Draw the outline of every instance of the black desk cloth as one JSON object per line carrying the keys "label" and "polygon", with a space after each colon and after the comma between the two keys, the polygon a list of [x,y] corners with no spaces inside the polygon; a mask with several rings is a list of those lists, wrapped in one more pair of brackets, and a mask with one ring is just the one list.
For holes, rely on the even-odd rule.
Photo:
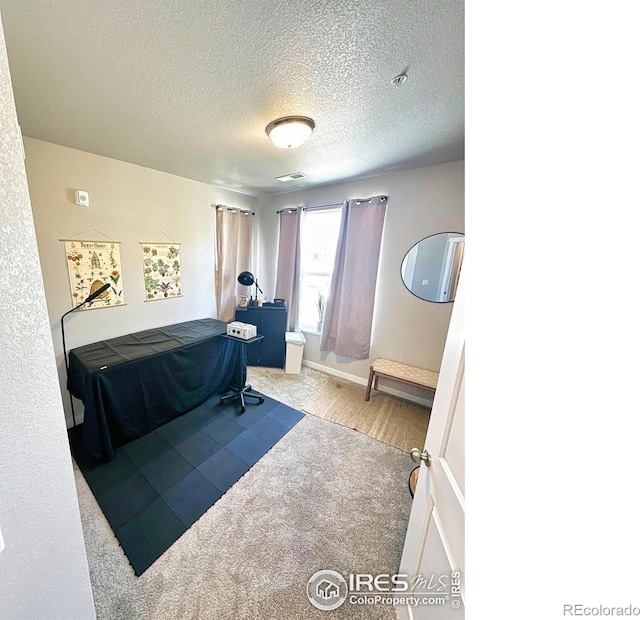
{"label": "black desk cloth", "polygon": [[113,457],[114,449],[195,408],[215,393],[222,393],[232,387],[239,388],[246,383],[246,348],[219,336],[226,333],[227,323],[213,319],[201,319],[143,331],[73,349],[69,353],[69,391],[84,403],[83,440],[90,452],[100,461],[108,461]]}

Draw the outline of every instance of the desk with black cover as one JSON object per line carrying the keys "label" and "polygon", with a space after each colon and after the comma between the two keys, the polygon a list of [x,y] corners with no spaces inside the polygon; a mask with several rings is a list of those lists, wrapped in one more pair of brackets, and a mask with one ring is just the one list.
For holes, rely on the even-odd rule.
{"label": "desk with black cover", "polygon": [[201,319],[143,331],[73,349],[69,353],[69,392],[84,402],[83,440],[89,450],[97,459],[108,461],[113,457],[114,449],[197,407],[212,395],[226,392],[229,388],[245,386],[246,377],[246,355],[244,347],[237,347],[221,335],[226,334],[227,323],[213,319]]}

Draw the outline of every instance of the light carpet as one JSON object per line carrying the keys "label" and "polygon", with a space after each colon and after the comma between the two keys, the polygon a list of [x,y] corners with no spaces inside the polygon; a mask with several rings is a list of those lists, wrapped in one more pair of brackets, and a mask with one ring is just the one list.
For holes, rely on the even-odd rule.
{"label": "light carpet", "polygon": [[308,578],[318,570],[331,569],[344,573],[393,573],[398,570],[411,504],[406,482],[413,465],[404,452],[343,427],[308,415],[248,472],[165,553],[141,577],[136,577],[78,468],[75,472],[86,546],[98,618],[111,620],[218,619],[312,619],[349,618],[396,619],[395,609],[385,605],[344,605],[330,613],[313,608],[305,595]]}
{"label": "light carpet", "polygon": [[379,391],[372,391],[369,402],[365,400],[366,388],[353,383],[339,380],[331,377],[310,401],[303,405],[302,411],[342,425],[358,431],[406,452],[415,447],[423,449],[430,412],[428,408],[397,398],[385,394]]}

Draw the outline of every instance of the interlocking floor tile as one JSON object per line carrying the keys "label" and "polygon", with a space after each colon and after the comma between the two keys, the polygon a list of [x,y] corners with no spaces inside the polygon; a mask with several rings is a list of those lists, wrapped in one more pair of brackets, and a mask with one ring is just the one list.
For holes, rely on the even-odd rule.
{"label": "interlocking floor tile", "polygon": [[110,524],[114,530],[121,526],[155,500],[160,495],[139,471],[135,473],[101,495],[97,497],[97,501]]}
{"label": "interlocking floor tile", "polygon": [[156,490],[159,494],[163,493],[183,478],[193,470],[193,466],[180,454],[175,449],[171,449],[144,466],[140,471],[144,476]]}
{"label": "interlocking floor tile", "polygon": [[212,484],[224,494],[251,466],[230,452],[224,447],[211,457],[202,463],[197,469]]}
{"label": "interlocking floor tile", "polygon": [[121,527],[114,531],[137,575],[141,574],[154,562],[186,531],[186,527],[167,505],[163,499],[159,497],[146,508]]}
{"label": "interlocking floor tile", "polygon": [[245,428],[233,420],[225,416],[221,416],[208,425],[201,430],[223,446],[246,429]]}
{"label": "interlocking floor tile", "polygon": [[188,438],[198,431],[198,427],[192,423],[183,416],[181,416],[155,430],[157,433],[171,445],[175,447],[180,443]]}
{"label": "interlocking floor tile", "polygon": [[215,487],[198,471],[194,470],[162,495],[163,499],[184,525],[188,528],[194,523],[221,497],[222,493]]}
{"label": "interlocking floor tile", "polygon": [[267,396],[263,404],[248,400],[246,412],[240,415],[238,401],[219,405],[219,396],[214,396],[202,405],[138,439],[116,449],[114,457],[109,463],[96,463],[82,443],[82,427],[71,429],[69,435],[74,457],[137,574],[141,574],[259,460],[281,438],[305,415]]}
{"label": "interlocking floor tile", "polygon": [[256,435],[273,446],[290,430],[285,426],[270,416],[266,415],[250,426],[247,430]]}
{"label": "interlocking floor tile", "polygon": [[273,444],[260,437],[248,430],[246,430],[228,443],[225,448],[231,453],[246,463],[250,466],[254,465],[272,446]]}
{"label": "interlocking floor tile", "polygon": [[293,428],[304,416],[303,413],[284,404],[280,403],[266,414],[289,429]]}
{"label": "interlocking floor tile", "polygon": [[139,469],[165,452],[171,449],[171,445],[155,431],[153,431],[123,446],[122,449]]}
{"label": "interlocking floor tile", "polygon": [[176,446],[175,449],[194,467],[198,466],[217,451],[222,448],[222,444],[215,440],[203,431],[198,431],[187,439]]}
{"label": "interlocking floor tile", "polygon": [[[96,464],[92,461],[86,465],[83,471],[85,478],[95,496],[102,494],[115,486],[130,476],[138,470],[135,465],[124,452],[118,450],[112,460],[107,463]],[[84,467],[79,464],[79,467]]]}

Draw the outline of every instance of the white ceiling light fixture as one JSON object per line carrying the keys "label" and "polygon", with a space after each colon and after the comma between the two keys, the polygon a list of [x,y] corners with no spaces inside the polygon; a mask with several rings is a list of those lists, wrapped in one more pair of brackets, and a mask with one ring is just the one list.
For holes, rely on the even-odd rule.
{"label": "white ceiling light fixture", "polygon": [[315,127],[315,122],[310,118],[302,116],[287,116],[273,121],[266,127],[265,131],[275,145],[280,148],[295,148],[303,144],[309,138]]}

